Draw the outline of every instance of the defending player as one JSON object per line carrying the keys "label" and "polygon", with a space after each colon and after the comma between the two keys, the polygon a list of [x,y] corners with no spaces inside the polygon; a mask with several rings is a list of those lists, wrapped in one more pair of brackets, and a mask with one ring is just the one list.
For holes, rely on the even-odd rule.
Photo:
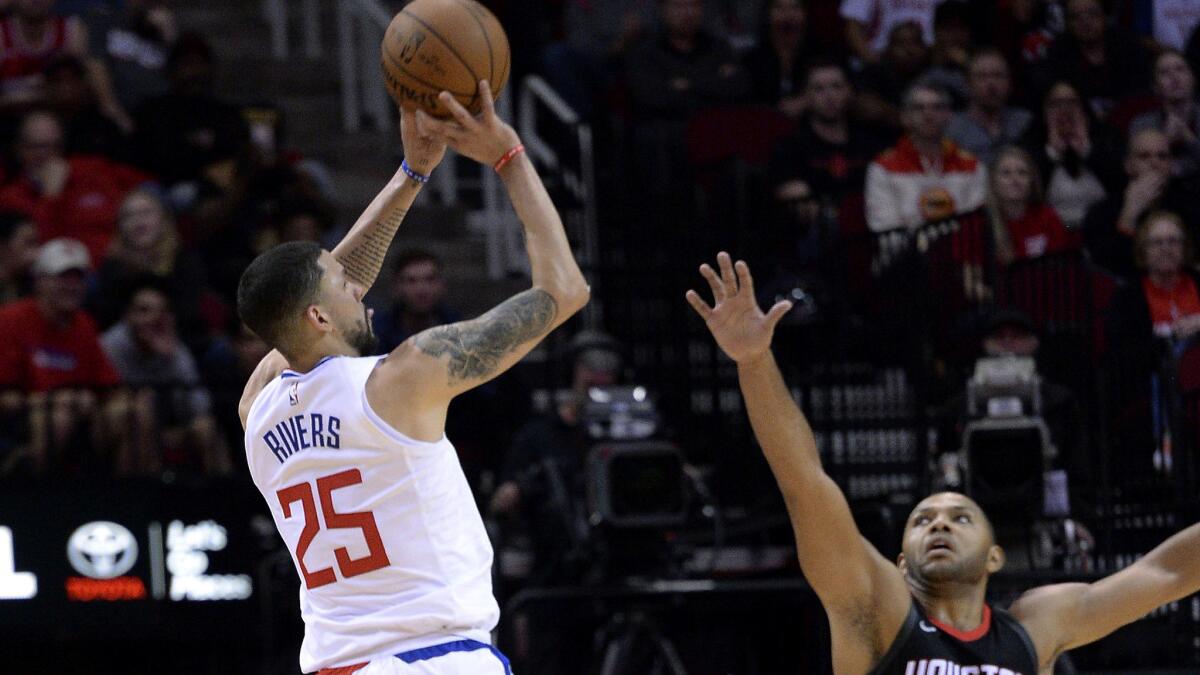
{"label": "defending player", "polygon": [[[560,218],[512,128],[496,116],[487,82],[480,83],[483,114],[474,119],[445,92],[441,98],[455,116],[448,122],[402,113],[401,130],[407,161],[332,253],[308,243],[283,244],[261,255],[245,270],[238,291],[239,313],[248,326],[274,348],[251,376],[239,407],[252,477],[264,496],[301,577],[301,609],[306,628],[299,661],[304,672],[499,674],[509,672],[507,661],[488,643],[499,614],[490,583],[492,550],[457,457],[443,430],[450,399],[501,374],[588,301],[589,290],[570,250]],[[362,298],[375,279],[394,234],[422,184],[441,159],[447,144],[463,155],[496,167],[524,227],[533,285],[478,318],[421,332],[384,357],[361,357],[371,350],[374,336]]]}
{"label": "defending player", "polygon": [[887,560],[859,534],[844,495],[822,469],[812,431],[792,399],[770,351],[774,327],[791,306],[787,300],[776,304],[765,315],[756,304],[749,267],[722,252],[718,256],[719,274],[707,265],[700,266],[715,298],[711,307],[692,290],[686,299],[702,317],[722,350],[737,363],[739,381],[753,429],[782,491],[794,530],[801,569],[823,604],[830,623],[834,672],[840,675],[868,673],[906,675],[1030,675],[1049,672],[1061,652],[1095,641],[1166,603],[1200,591],[1200,525],[1194,525],[1174,535],[1131,566],[1094,583],[1067,583],[1036,588],[1024,594],[1006,611],[989,607],[984,600],[988,577],[1002,567],[1005,558],[982,511],[971,499],[956,493],[937,493],[919,503],[907,520],[898,565]]}

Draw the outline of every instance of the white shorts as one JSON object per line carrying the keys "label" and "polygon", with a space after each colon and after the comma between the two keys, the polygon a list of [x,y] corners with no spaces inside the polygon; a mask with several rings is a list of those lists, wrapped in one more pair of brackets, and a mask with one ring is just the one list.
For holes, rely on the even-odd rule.
{"label": "white shorts", "polygon": [[454,643],[408,652],[392,657],[372,660],[364,667],[356,671],[354,675],[512,675],[507,659],[490,645],[472,641],[460,641]]}

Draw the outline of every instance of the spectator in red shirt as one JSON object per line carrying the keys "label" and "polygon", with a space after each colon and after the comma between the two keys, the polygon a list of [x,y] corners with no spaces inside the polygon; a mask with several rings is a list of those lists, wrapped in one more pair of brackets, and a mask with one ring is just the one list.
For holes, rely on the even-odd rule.
{"label": "spectator in red shirt", "polygon": [[1014,146],[1006,146],[999,151],[989,173],[988,209],[993,228],[997,257],[1001,264],[1067,251],[1078,250],[1082,244],[1080,235],[1067,229],[1053,208],[1045,203],[1041,181],[1035,162],[1029,152]]}
{"label": "spectator in red shirt", "polygon": [[[95,323],[81,308],[84,296],[85,277],[91,265],[86,248],[77,240],[57,239],[42,246],[34,263],[35,296],[0,306],[0,334],[5,338],[0,344],[0,388],[8,389],[0,400],[0,406],[9,416],[27,407],[29,414],[29,452],[34,473],[42,473],[51,462],[51,450],[77,449],[76,438],[86,431],[98,408],[97,388],[117,385],[120,379],[100,347]],[[94,433],[101,434],[100,425],[91,425]]]}
{"label": "spectator in red shirt", "polygon": [[27,392],[42,392],[66,386],[105,386],[117,384],[118,378],[100,349],[94,321],[81,309],[85,290],[85,277],[91,265],[87,251],[80,242],[68,239],[56,239],[42,246],[34,263],[36,282],[36,296],[0,306],[0,332],[6,336],[0,351],[0,383],[17,387]]}
{"label": "spectator in red shirt", "polygon": [[1113,353],[1125,361],[1125,368],[1148,381],[1149,375],[1159,367],[1162,358],[1172,351],[1178,353],[1193,343],[1200,331],[1200,278],[1191,267],[1193,260],[1192,241],[1179,215],[1169,211],[1152,211],[1140,223],[1134,237],[1135,260],[1142,273],[1140,278],[1130,281],[1114,296],[1108,319],[1108,337]]}
{"label": "spectator in red shirt", "polygon": [[1200,292],[1196,275],[1187,268],[1192,259],[1191,244],[1182,220],[1177,214],[1161,211],[1149,215],[1138,230],[1135,239],[1135,258],[1145,273],[1139,286],[1144,297],[1153,331],[1157,336],[1177,340],[1189,340],[1200,332]]}
{"label": "spectator in red shirt", "polygon": [[86,246],[92,259],[100,260],[107,251],[116,228],[118,208],[124,195],[150,178],[138,170],[97,157],[65,157],[63,153],[63,128],[56,115],[43,109],[27,113],[21,124],[17,141],[17,152],[21,170],[15,181],[0,191],[0,206],[30,214],[37,225],[39,237],[44,241],[61,237],[77,239]]}

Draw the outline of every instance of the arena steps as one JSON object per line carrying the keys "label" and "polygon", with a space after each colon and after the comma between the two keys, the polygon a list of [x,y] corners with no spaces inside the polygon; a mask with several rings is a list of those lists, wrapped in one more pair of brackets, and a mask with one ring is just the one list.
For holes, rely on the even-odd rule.
{"label": "arena steps", "polygon": [[[347,228],[396,169],[402,154],[398,133],[394,127],[384,132],[366,130],[353,133],[343,132],[334,30],[336,23],[332,3],[322,3],[321,36],[325,56],[318,59],[305,59],[298,20],[290,27],[291,55],[285,62],[273,59],[268,28],[258,2],[242,0],[179,0],[173,4],[182,29],[199,31],[211,40],[218,62],[217,89],[221,96],[240,104],[273,103],[284,113],[286,145],[328,167],[340,224]],[[485,273],[485,251],[482,236],[468,229],[463,209],[440,206],[431,195],[423,195],[411,212],[392,252],[414,244],[430,249],[444,258],[451,303],[468,316],[478,314],[527,284],[525,280],[489,280]]]}

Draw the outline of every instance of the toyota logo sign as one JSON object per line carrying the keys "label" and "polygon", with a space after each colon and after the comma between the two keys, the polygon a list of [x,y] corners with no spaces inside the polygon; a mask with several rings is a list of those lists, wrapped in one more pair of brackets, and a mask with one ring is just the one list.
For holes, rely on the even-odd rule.
{"label": "toyota logo sign", "polygon": [[108,521],[96,521],[84,525],[77,529],[68,540],[67,550],[68,558],[72,566],[82,575],[96,579],[111,579],[126,573],[136,562],[138,551],[137,543],[132,533],[120,524]]}

